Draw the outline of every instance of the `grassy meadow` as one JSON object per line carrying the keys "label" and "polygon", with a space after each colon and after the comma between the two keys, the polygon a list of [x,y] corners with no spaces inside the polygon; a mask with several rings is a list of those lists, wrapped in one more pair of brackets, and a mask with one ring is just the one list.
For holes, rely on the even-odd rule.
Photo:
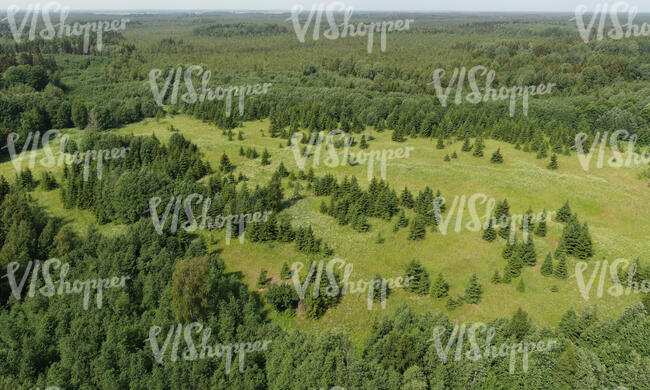
{"label": "grassy meadow", "polygon": [[[445,307],[446,299],[417,296],[396,288],[389,297],[385,310],[375,303],[372,310],[367,310],[366,294],[346,295],[338,306],[332,308],[319,320],[307,320],[299,311],[296,317],[272,312],[271,316],[284,327],[316,331],[331,329],[348,332],[359,346],[370,331],[372,323],[404,303],[418,311],[443,311],[456,321],[481,321],[510,315],[519,307],[525,309],[537,326],[555,326],[567,310],[597,305],[601,316],[618,316],[625,307],[639,300],[639,295],[597,297],[594,285],[589,302],[583,299],[573,276],[577,259],[570,258],[568,265],[570,278],[565,280],[541,276],[539,268],[547,253],[555,250],[562,231],[562,224],[550,220],[546,238],[534,237],[538,263],[535,267],[524,267],[522,275],[526,288],[524,293],[516,291],[517,278],[510,284],[491,284],[490,279],[495,270],[502,271],[506,263],[500,254],[506,242],[500,238],[491,243],[481,240],[481,233],[467,230],[455,231],[456,213],[450,220],[447,233],[428,231],[424,241],[407,241],[408,228],[393,233],[394,217],[391,222],[370,218],[370,232],[360,233],[347,226],[339,226],[334,219],[319,212],[320,198],[303,187],[302,198],[283,212],[292,217],[293,226],[311,224],[316,234],[336,250],[334,255],[355,266],[350,281],[369,280],[377,273],[388,279],[403,276],[406,264],[413,259],[421,260],[433,280],[441,271],[450,284],[452,297],[462,296],[472,273],[476,272],[485,292],[479,305],[465,304],[451,313]],[[484,158],[477,158],[461,151],[461,142],[450,143],[441,151],[430,139],[410,139],[400,144],[390,141],[390,132],[378,132],[367,129],[365,134],[374,136],[367,151],[412,147],[409,157],[387,161],[386,179],[399,194],[406,185],[415,195],[427,185],[447,198],[448,214],[454,197],[481,193],[498,201],[507,198],[513,214],[524,214],[529,207],[537,214],[542,210],[555,211],[569,199],[573,211],[589,224],[596,255],[589,261],[642,258],[650,251],[649,194],[647,180],[638,179],[639,168],[597,168],[595,155],[587,172],[583,169],[576,154],[559,156],[559,170],[547,170],[548,159],[536,159],[535,154],[517,150],[510,144],[487,140]],[[281,161],[291,172],[298,169],[292,148],[286,146],[286,140],[268,136],[269,121],[248,122],[233,132],[243,131],[244,141],[230,141],[214,126],[183,115],[158,120],[150,119],[115,130],[117,134],[155,135],[164,143],[172,133],[167,130],[171,124],[200,148],[204,159],[214,168],[218,167],[220,157],[225,151],[236,166],[235,175],[241,172],[249,178],[248,186],[266,183]],[[271,278],[278,282],[282,263],[309,262],[312,258],[294,250],[293,244],[240,242],[235,239],[225,246],[224,233],[203,232],[211,237],[212,248],[220,251],[230,271],[241,273],[248,285],[253,289],[261,268],[267,269]],[[31,194],[51,215],[62,218],[80,233],[94,219],[89,210],[64,210],[57,190],[45,192],[39,187]],[[369,184],[367,165],[329,167],[322,163],[327,154],[322,151],[320,164],[313,170],[318,177],[330,173],[340,178],[355,175],[363,188]],[[239,156],[239,148],[255,147],[260,155],[266,147],[271,154],[271,166],[261,166],[259,157],[254,160]],[[0,163],[0,174],[10,178],[17,173],[11,160]],[[506,161],[498,165],[489,163],[490,156],[499,147]],[[99,227],[103,233],[118,233],[124,227],[114,223]],[[33,173],[37,179],[45,168],[37,163],[44,151],[38,149]],[[482,219],[485,214],[485,204],[477,203],[477,213]],[[459,157],[446,163],[443,158],[455,150]],[[73,138],[81,136],[82,130],[64,130]],[[471,220],[466,206],[461,226]],[[62,167],[49,168],[60,178]],[[386,241],[382,244],[376,243],[379,232]],[[588,281],[593,265],[589,266],[584,277]],[[373,174],[379,176],[379,164],[375,163]],[[314,167],[311,156],[305,168]],[[285,186],[285,194],[291,194],[294,190]],[[358,144],[350,149],[355,153],[359,151]],[[58,150],[58,142],[52,142],[53,149]],[[551,292],[551,286],[557,286],[558,292]],[[23,166],[29,161],[26,155]]]}

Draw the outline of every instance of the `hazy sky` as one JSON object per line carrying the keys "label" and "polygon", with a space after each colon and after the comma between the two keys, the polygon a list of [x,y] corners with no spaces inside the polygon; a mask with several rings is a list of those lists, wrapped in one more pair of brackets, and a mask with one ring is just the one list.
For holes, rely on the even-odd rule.
{"label": "hazy sky", "polygon": [[[586,5],[589,12],[594,10],[596,5],[606,2],[597,0],[545,0],[541,1],[521,0],[462,0],[450,1],[428,0],[346,0],[345,4],[352,7],[356,10],[404,10],[439,11],[542,11],[573,12],[578,5]],[[58,2],[73,9],[114,10],[212,10],[289,10],[296,4],[303,4],[308,10],[313,3],[326,3],[330,1],[288,0],[151,0],[58,0]],[[15,5],[25,9],[29,4],[46,4],[50,0],[0,0],[0,10],[4,11],[9,5]],[[638,8],[640,12],[650,12],[650,0],[631,0],[629,4]],[[609,1],[611,6],[616,1]]]}

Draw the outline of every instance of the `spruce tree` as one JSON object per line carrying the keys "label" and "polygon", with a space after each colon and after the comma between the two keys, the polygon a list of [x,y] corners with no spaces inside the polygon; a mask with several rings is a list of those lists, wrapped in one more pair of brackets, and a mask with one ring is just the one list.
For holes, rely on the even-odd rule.
{"label": "spruce tree", "polygon": [[267,271],[268,270],[262,269],[258,278],[257,283],[257,287],[258,289],[266,287],[266,286],[268,283]]}
{"label": "spruce tree", "polygon": [[233,168],[233,167],[226,153],[223,153],[220,162],[219,170],[224,173],[232,172]]}
{"label": "spruce tree", "polygon": [[572,214],[568,200],[558,211],[556,215],[555,220],[559,222],[564,222],[562,223],[568,222],[571,217]]}
{"label": "spruce tree", "polygon": [[556,153],[551,156],[550,164],[549,162],[548,168],[552,170],[555,170],[559,168],[557,157]]}
{"label": "spruce tree", "polygon": [[501,282],[505,284],[510,284],[512,279],[512,272],[509,265],[505,265],[507,266],[504,268],[504,272]]}
{"label": "spruce tree", "polygon": [[524,217],[522,223],[521,230],[527,232],[532,232],[534,231],[535,223],[535,217],[533,212],[531,208],[529,206],[529,208],[524,215]]}
{"label": "spruce tree", "polygon": [[515,255],[515,251],[517,247],[516,243],[516,239],[514,240],[508,240],[506,241],[506,245],[503,250],[502,253],[502,257],[507,260],[514,256]]}
{"label": "spruce tree", "polygon": [[510,336],[514,336],[518,340],[522,340],[529,331],[531,327],[531,324],[528,318],[528,314],[519,307],[509,322],[506,328],[506,333]]}
{"label": "spruce tree", "polygon": [[450,157],[449,154],[446,154],[444,158],[445,163],[446,162],[449,162],[450,161]]}
{"label": "spruce tree", "polygon": [[438,138],[436,148],[440,150],[445,148],[444,141],[442,136],[441,134]]}
{"label": "spruce tree", "polygon": [[424,268],[418,260],[413,260],[407,265],[406,272],[406,276],[409,280],[409,284],[406,288],[407,291],[413,292],[419,295],[425,295],[429,293],[430,285],[430,280],[428,272]]}
{"label": "spruce tree", "polygon": [[261,165],[266,166],[264,165],[269,165],[271,164],[270,159],[271,156],[267,149],[265,148],[263,153],[262,156]]}
{"label": "spruce tree", "polygon": [[568,277],[568,273],[567,266],[566,262],[567,260],[566,256],[561,256],[557,265],[553,273],[556,278],[561,279],[567,279]]}
{"label": "spruce tree", "polygon": [[544,276],[549,276],[553,274],[553,264],[552,257],[550,253],[548,253],[541,267],[541,274]]}
{"label": "spruce tree", "polygon": [[587,259],[593,256],[593,245],[589,231],[588,226],[585,222],[581,228],[580,235],[578,240],[577,251],[576,256],[583,260]]}
{"label": "spruce tree", "polygon": [[490,161],[493,163],[503,163],[503,157],[500,152],[500,148],[498,148],[493,154]]}
{"label": "spruce tree", "polygon": [[281,269],[280,274],[280,278],[284,280],[289,279],[292,277],[292,272],[286,262],[284,262]]}
{"label": "spruce tree", "polygon": [[366,140],[365,135],[362,135],[361,140],[359,145],[360,149],[367,149],[369,146]]}
{"label": "spruce tree", "polygon": [[476,157],[483,157],[484,153],[484,148],[485,148],[483,140],[481,137],[479,137],[476,142],[474,149],[474,151],[472,155]]}
{"label": "spruce tree", "polygon": [[545,237],[547,232],[546,211],[544,210],[541,215],[540,219],[534,232],[537,236],[541,237]]}
{"label": "spruce tree", "polygon": [[414,204],[414,199],[412,193],[407,189],[409,188],[405,187],[400,197],[400,205],[407,208],[413,208]]}
{"label": "spruce tree", "polygon": [[523,246],[517,243],[515,253],[508,259],[508,263],[507,267],[510,272],[510,276],[513,278],[519,277],[521,275],[521,271],[523,267],[522,256]]}
{"label": "spruce tree", "polygon": [[536,265],[537,260],[535,247],[531,236],[526,239],[521,246],[522,247],[521,254],[522,265],[532,266]]}
{"label": "spruce tree", "polygon": [[454,151],[451,156],[452,159],[457,159],[458,157],[457,153],[455,152],[457,151]]}
{"label": "spruce tree", "polygon": [[439,273],[437,278],[434,283],[432,289],[432,296],[436,298],[442,298],[447,296],[450,287],[446,280],[444,278],[442,274],[443,273]]}
{"label": "spruce tree", "polygon": [[398,218],[397,226],[401,228],[402,227],[407,227],[409,223],[409,221],[405,214],[404,210],[402,210],[399,215],[399,220]]}
{"label": "spruce tree", "polygon": [[491,281],[493,284],[497,284],[501,283],[501,278],[498,270],[495,270],[495,271],[492,277],[491,276]]}
{"label": "spruce tree", "polygon": [[496,232],[493,227],[493,222],[491,218],[490,218],[488,222],[488,226],[484,231],[482,236],[483,240],[490,242],[494,241],[496,238]]}
{"label": "spruce tree", "polygon": [[466,152],[468,152],[472,150],[472,146],[470,142],[470,139],[468,134],[467,133],[464,139],[464,142],[461,148],[461,151]]}
{"label": "spruce tree", "polygon": [[411,240],[421,240],[425,238],[426,231],[425,228],[425,223],[420,215],[416,215],[413,219],[410,227],[408,239]]}
{"label": "spruce tree", "polygon": [[469,284],[465,291],[465,295],[464,300],[471,304],[475,304],[480,302],[483,291],[478,281],[476,273],[474,273],[470,279]]}

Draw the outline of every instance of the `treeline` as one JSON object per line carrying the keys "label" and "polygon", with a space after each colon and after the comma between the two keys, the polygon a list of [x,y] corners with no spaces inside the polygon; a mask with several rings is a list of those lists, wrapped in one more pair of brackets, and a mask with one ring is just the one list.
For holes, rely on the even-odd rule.
{"label": "treeline", "polygon": [[198,27],[193,30],[193,34],[199,36],[219,37],[248,36],[266,36],[282,34],[289,32],[289,29],[283,26],[276,24],[266,24],[238,23],[226,24],[217,23]]}

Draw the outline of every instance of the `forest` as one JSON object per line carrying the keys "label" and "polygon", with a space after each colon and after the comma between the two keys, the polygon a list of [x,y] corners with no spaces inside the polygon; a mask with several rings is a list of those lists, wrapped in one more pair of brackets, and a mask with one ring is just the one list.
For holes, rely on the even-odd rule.
{"label": "forest", "polygon": [[[590,389],[647,389],[650,378],[650,43],[647,36],[584,41],[570,14],[358,12],[351,19],[354,24],[411,18],[410,28],[386,33],[387,49],[367,51],[367,36],[311,39],[299,40],[288,12],[107,12],[73,11],[66,23],[129,18],[123,29],[104,32],[100,46],[94,34],[86,51],[82,35],[14,39],[9,23],[0,22],[0,389]],[[511,99],[476,99],[468,83],[461,91],[458,72],[479,66],[486,72],[475,74],[479,87],[510,88],[553,84],[546,93],[531,95],[511,109]],[[474,226],[470,214],[476,197],[486,199],[486,212]],[[24,32],[41,27],[43,19],[29,19]],[[650,23],[649,14],[638,14],[635,23]],[[363,158],[376,153],[375,169]],[[217,98],[200,97],[202,87]],[[379,154],[395,156],[380,163]]]}

